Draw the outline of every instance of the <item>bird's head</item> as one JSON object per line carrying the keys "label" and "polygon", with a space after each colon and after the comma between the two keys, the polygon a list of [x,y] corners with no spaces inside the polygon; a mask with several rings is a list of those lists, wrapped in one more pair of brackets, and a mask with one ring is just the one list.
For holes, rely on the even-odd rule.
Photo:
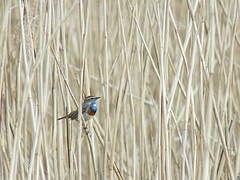
{"label": "bird's head", "polygon": [[96,103],[96,101],[101,97],[90,96],[88,96],[84,99],[84,103]]}

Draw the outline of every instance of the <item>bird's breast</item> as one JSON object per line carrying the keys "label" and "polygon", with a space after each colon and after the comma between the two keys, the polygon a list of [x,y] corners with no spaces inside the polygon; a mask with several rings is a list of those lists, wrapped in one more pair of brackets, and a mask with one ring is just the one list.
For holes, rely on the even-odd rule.
{"label": "bird's breast", "polygon": [[92,110],[90,107],[87,111],[87,114],[91,116],[94,116],[96,112],[97,111]]}

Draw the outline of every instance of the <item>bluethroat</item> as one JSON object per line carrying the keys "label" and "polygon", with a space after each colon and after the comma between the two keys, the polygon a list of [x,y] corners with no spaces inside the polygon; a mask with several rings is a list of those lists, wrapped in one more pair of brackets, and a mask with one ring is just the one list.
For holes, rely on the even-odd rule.
{"label": "bluethroat", "polygon": [[[82,114],[83,116],[86,121],[92,119],[97,111],[97,101],[100,97],[89,96],[85,98],[83,103],[82,106]],[[72,120],[77,120],[78,116],[78,110],[74,110],[76,111],[73,111],[67,115],[59,118],[57,120],[65,119],[66,118],[70,118]]]}

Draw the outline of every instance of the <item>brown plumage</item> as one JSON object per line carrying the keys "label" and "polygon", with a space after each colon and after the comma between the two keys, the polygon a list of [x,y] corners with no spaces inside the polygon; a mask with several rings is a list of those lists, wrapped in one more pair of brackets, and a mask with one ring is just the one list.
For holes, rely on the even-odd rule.
{"label": "brown plumage", "polygon": [[74,110],[76,111],[73,111],[67,115],[59,118],[57,120],[65,119],[66,118],[70,118],[72,120],[77,119],[78,115],[78,110]]}

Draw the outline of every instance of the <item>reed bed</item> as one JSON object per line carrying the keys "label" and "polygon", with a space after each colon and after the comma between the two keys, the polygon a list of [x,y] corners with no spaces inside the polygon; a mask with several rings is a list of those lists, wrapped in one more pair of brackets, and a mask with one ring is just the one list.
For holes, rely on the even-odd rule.
{"label": "reed bed", "polygon": [[[1,0],[0,5],[0,155],[0,179],[19,180],[75,179],[82,180],[90,179],[97,180],[103,179],[112,180],[119,179],[142,180],[159,179],[176,180],[180,179],[209,180],[237,179],[240,174],[240,142],[238,137],[240,133],[240,98],[240,21],[239,17],[240,5],[238,0],[222,0],[200,1],[196,0],[162,1],[149,0],[127,1],[84,1],[80,0],[58,1]],[[83,123],[79,114],[79,121],[56,120],[62,116],[78,108],[80,112],[83,99],[88,95],[101,96],[98,112],[93,120]],[[88,130],[83,129],[86,124]]]}

